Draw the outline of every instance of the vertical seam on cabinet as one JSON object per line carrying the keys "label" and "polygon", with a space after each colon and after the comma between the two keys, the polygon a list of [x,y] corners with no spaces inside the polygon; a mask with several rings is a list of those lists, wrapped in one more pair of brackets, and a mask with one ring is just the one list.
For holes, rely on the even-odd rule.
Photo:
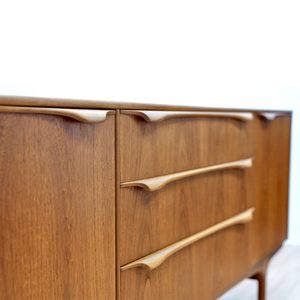
{"label": "vertical seam on cabinet", "polygon": [[289,123],[289,139],[288,160],[288,190],[287,194],[288,200],[286,204],[286,213],[287,211],[286,218],[287,222],[286,223],[286,233],[287,239],[289,238],[289,234],[290,224],[289,220],[290,210],[289,211],[290,203],[290,199],[291,183],[291,179],[290,181],[291,175],[291,160],[292,134],[293,129],[292,125],[293,119],[293,111],[291,112]]}
{"label": "vertical seam on cabinet", "polygon": [[119,127],[120,115],[120,110],[118,109],[116,110],[115,121],[115,261],[116,283],[115,281],[116,287],[116,299],[119,300],[120,298],[120,264],[119,241],[120,239],[119,234],[119,213],[120,207],[119,203],[120,193],[120,152],[119,137],[119,133],[120,125]]}

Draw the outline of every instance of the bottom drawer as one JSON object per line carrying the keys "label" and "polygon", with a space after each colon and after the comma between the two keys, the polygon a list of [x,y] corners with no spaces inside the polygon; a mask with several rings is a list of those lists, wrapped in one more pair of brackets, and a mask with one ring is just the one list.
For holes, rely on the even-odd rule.
{"label": "bottom drawer", "polygon": [[[123,266],[121,274],[121,299],[210,299],[226,290],[229,286],[251,268],[250,229],[248,222],[251,221],[252,212],[245,219],[217,232],[206,230],[208,235],[174,253],[158,266],[152,269],[144,265],[144,267],[135,266],[129,269]],[[152,258],[157,259],[162,252],[154,254]],[[226,221],[221,223],[226,225]],[[181,242],[175,244],[180,245]]]}

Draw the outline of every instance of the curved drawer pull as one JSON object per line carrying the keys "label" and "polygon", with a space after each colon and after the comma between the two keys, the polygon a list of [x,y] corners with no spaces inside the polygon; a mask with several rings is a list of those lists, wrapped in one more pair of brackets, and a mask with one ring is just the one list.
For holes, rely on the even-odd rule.
{"label": "curved drawer pull", "polygon": [[234,168],[239,168],[243,169],[252,167],[253,158],[246,159],[217,165],[211,166],[192,170],[183,172],[175,173],[167,175],[145,179],[134,181],[129,182],[121,183],[121,187],[129,187],[133,186],[140,187],[148,191],[154,191],[159,189],[163,187],[167,184],[177,180],[196,175],[213,171]]}
{"label": "curved drawer pull", "polygon": [[254,208],[251,208],[233,217],[215,225],[209,228],[191,236],[164,248],[153,253],[121,267],[121,272],[135,267],[143,267],[147,268],[151,270],[159,266],[170,256],[181,249],[193,243],[202,239],[207,236],[217,232],[228,227],[238,224],[245,224],[252,220],[253,216]]}
{"label": "curved drawer pull", "polygon": [[124,114],[132,115],[136,115],[141,117],[148,122],[157,122],[162,121],[166,119],[178,117],[215,117],[232,118],[237,119],[243,121],[248,121],[253,119],[253,114],[251,113],[246,113],[224,112],[192,112],[170,111],[161,111],[141,110],[121,110],[121,113]]}
{"label": "curved drawer pull", "polygon": [[277,117],[286,116],[289,114],[279,112],[277,113],[269,113],[265,112],[267,113],[258,113],[259,116],[269,121],[273,120]]}
{"label": "curved drawer pull", "polygon": [[74,109],[54,108],[32,107],[5,106],[0,106],[0,112],[15,113],[43,114],[58,115],[72,118],[77,120],[81,122],[90,123],[94,123],[105,122],[107,114],[115,114],[115,111],[111,110],[104,110],[82,109]]}

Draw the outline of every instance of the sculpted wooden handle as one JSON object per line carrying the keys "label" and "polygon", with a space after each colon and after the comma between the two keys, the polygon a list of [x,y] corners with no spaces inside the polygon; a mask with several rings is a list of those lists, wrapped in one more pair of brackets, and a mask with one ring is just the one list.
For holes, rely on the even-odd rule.
{"label": "sculpted wooden handle", "polygon": [[133,186],[140,187],[148,191],[154,191],[159,189],[163,187],[167,184],[174,181],[199,174],[204,173],[220,170],[234,168],[238,168],[243,169],[252,167],[253,158],[246,159],[217,165],[211,166],[192,170],[156,177],[134,181],[123,183],[121,183],[121,187],[129,187]]}
{"label": "sculpted wooden handle", "polygon": [[151,270],[157,267],[163,263],[166,259],[174,253],[187,246],[193,243],[202,239],[207,236],[217,232],[228,227],[238,224],[244,224],[252,220],[253,216],[254,208],[251,208],[229,219],[191,236],[171,245],[164,248],[142,258],[121,267],[121,272],[135,267],[143,267],[147,268]]}
{"label": "sculpted wooden handle", "polygon": [[57,108],[29,107],[7,106],[0,106],[0,112],[15,113],[24,113],[43,114],[58,115],[72,118],[77,120],[81,122],[90,123],[94,123],[105,122],[107,114],[115,114],[115,111],[111,110],[104,110],[82,109],[69,109]]}
{"label": "sculpted wooden handle", "polygon": [[132,115],[136,115],[141,117],[148,122],[157,122],[162,121],[166,119],[178,117],[215,117],[232,118],[244,121],[252,120],[253,118],[253,114],[251,113],[246,113],[224,112],[192,112],[170,111],[162,111],[140,110],[122,110],[121,113],[124,114]]}
{"label": "sculpted wooden handle", "polygon": [[275,119],[276,117],[287,116],[287,114],[285,113],[279,112],[273,113],[269,113],[265,112],[267,113],[258,113],[259,116],[265,119],[270,121]]}

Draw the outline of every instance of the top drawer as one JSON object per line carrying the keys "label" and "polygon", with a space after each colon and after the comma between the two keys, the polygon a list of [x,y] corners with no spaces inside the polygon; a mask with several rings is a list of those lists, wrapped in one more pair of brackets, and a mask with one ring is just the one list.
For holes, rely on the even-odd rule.
{"label": "top drawer", "polygon": [[[121,182],[129,181],[174,173],[247,158],[254,156],[254,124],[251,113],[237,113],[201,112],[168,112],[172,114],[170,115],[166,112],[132,111],[122,110],[120,120],[120,162]],[[164,119],[160,121],[155,117],[162,115]]]}

